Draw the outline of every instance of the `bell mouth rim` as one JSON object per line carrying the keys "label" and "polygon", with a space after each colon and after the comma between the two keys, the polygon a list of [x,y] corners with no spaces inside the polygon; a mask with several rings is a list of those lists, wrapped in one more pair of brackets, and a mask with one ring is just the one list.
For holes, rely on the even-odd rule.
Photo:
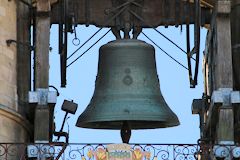
{"label": "bell mouth rim", "polygon": [[[143,130],[150,129],[156,129],[174,127],[181,125],[178,119],[171,122],[162,121],[158,121],[134,120],[128,120],[127,121],[132,131],[133,130],[140,130],[145,129]],[[117,121],[109,121],[93,122],[89,122],[83,123],[81,122],[76,124],[77,127],[91,129],[99,129],[116,130],[121,130],[123,122],[127,120],[116,120]]]}

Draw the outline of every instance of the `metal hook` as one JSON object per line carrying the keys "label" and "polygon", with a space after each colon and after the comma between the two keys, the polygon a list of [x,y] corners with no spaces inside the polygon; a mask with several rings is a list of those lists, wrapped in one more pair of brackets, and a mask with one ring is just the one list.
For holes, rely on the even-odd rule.
{"label": "metal hook", "polygon": [[75,37],[72,41],[73,45],[77,46],[80,45],[80,41],[79,38]]}
{"label": "metal hook", "polygon": [[73,29],[74,35],[75,38],[72,40],[73,45],[77,46],[80,45],[80,40],[81,39],[77,38],[76,25],[74,25],[74,31]]}

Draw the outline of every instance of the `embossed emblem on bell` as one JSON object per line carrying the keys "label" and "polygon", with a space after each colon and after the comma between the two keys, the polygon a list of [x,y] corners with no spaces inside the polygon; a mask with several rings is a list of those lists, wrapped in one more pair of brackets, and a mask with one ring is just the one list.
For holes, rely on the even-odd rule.
{"label": "embossed emblem on bell", "polygon": [[76,126],[85,128],[102,129],[122,129],[124,123],[127,124],[127,128],[132,129],[149,129],[170,127],[179,125],[179,121],[176,115],[169,107],[162,96],[156,68],[155,57],[155,51],[153,46],[142,41],[134,39],[122,39],[120,40],[116,40],[104,45],[100,48],[99,62],[94,94],[89,104],[83,113],[79,117]]}

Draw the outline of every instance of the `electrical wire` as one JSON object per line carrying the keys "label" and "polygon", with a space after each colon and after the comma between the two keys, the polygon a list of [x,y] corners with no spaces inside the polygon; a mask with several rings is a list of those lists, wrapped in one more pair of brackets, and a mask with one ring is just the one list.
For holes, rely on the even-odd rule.
{"label": "electrical wire", "polygon": [[73,64],[85,54],[93,47],[102,39],[112,30],[110,29],[102,36],[93,44],[84,52],[74,60],[68,65],[67,64],[67,68]]}
{"label": "electrical wire", "polygon": [[142,34],[150,41],[158,48],[170,58],[181,66],[187,70],[189,70],[189,69],[177,60],[164,50],[157,44],[148,36],[142,31]]}

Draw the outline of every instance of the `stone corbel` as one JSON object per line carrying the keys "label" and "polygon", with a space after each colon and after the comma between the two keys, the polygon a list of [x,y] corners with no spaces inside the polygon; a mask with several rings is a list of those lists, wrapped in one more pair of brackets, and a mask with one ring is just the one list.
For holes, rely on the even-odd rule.
{"label": "stone corbel", "polygon": [[35,91],[30,91],[29,94],[29,103],[36,103],[40,105],[45,105],[50,104],[48,103],[55,104],[57,101],[57,92],[55,91],[48,91],[48,89],[39,88]]}
{"label": "stone corbel", "polygon": [[37,7],[38,9],[38,11],[42,11],[49,12],[51,10],[51,6],[58,2],[60,0],[36,0],[32,2],[33,6],[33,7]]}
{"label": "stone corbel", "polygon": [[220,104],[224,105],[225,106],[231,106],[231,104],[239,104],[240,102],[240,91],[234,91],[230,88],[221,88],[213,92],[211,99],[211,105]]}
{"label": "stone corbel", "polygon": [[231,0],[218,0],[216,3],[216,10],[217,14],[230,14],[231,10]]}

